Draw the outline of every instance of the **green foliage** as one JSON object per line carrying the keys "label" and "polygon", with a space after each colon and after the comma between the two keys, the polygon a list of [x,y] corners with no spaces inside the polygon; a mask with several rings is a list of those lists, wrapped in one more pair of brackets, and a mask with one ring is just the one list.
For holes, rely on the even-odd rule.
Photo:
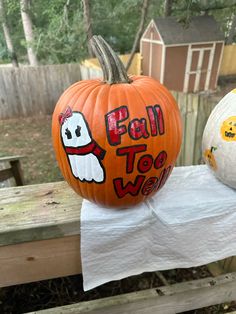
{"label": "green foliage", "polygon": [[[3,0],[4,4],[7,22],[8,25],[10,30],[10,34],[17,54],[20,58],[19,58],[22,63],[26,60],[26,50],[24,46],[22,44],[22,40],[24,37],[23,33],[23,29],[21,21],[20,6],[19,1],[15,0]],[[1,27],[0,28],[0,63],[10,63],[11,61],[8,54],[5,41]]]}
{"label": "green foliage", "polygon": [[174,2],[173,7],[174,15],[178,16],[180,21],[182,21],[187,24],[190,20],[192,16],[200,15],[205,14],[213,15],[216,20],[220,23],[222,30],[227,38],[231,24],[231,22],[234,14],[236,14],[236,0],[179,0]]}
{"label": "green foliage", "polygon": [[[34,35],[35,39],[33,45],[41,64],[79,62],[88,56],[86,37],[86,31],[84,27],[82,0],[39,0],[41,1],[31,0],[29,8],[34,27]],[[131,50],[139,23],[142,3],[142,0],[90,0],[92,30],[94,34],[100,34],[110,43],[117,52],[122,53],[127,53]],[[214,15],[216,19],[222,23],[222,27],[226,35],[228,34],[232,18],[236,10],[236,0],[174,0],[172,10],[173,14],[183,21],[188,22],[192,15],[198,15],[207,12]],[[5,7],[9,26],[16,53],[20,62],[27,62],[26,47],[21,19],[19,0],[4,0]],[[150,0],[148,15],[146,19],[146,25],[153,18],[163,15],[164,0]],[[2,32],[0,30],[0,63],[8,57]]]}
{"label": "green foliage", "polygon": [[[92,14],[92,22],[93,30],[94,34],[99,34],[103,36],[113,47],[117,52],[122,53],[127,53],[131,50],[138,26],[140,18],[142,0],[119,0],[121,1],[113,0],[109,0],[103,1],[91,0]],[[149,10],[149,14],[146,20],[146,23],[149,23],[150,19],[156,16],[160,15],[160,6],[159,4],[163,1],[150,1],[151,3]]]}
{"label": "green foliage", "polygon": [[6,46],[4,42],[3,33],[0,33],[0,63],[4,63],[8,62],[8,52]]}
{"label": "green foliage", "polygon": [[41,63],[63,63],[76,62],[86,57],[87,54],[86,39],[85,33],[83,27],[83,10],[81,4],[76,0],[70,1],[68,7],[65,0],[54,0],[49,2],[48,0],[42,0],[40,1],[35,1],[33,9],[34,14],[35,36],[36,37],[35,44],[35,49]]}

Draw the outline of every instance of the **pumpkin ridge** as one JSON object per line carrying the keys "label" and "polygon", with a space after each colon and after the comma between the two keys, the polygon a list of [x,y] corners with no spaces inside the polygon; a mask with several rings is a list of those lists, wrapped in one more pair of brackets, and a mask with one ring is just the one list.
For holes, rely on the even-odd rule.
{"label": "pumpkin ridge", "polygon": [[[102,84],[97,92],[96,99],[92,112],[91,125],[90,124],[91,130],[94,130],[94,124],[98,122],[96,120],[94,117],[100,109],[99,107],[101,102],[101,94],[104,94],[109,88],[106,84]],[[103,147],[104,150],[107,151],[106,144],[105,146],[106,141],[106,137],[103,137],[103,141],[100,135],[96,140],[101,147]],[[96,196],[99,193],[96,193],[97,187],[94,185],[92,185],[92,196],[94,200],[94,201],[98,203],[99,201]],[[98,117],[99,123],[100,126],[100,123],[102,127],[103,123],[100,122],[105,118],[103,117]],[[106,168],[106,158],[104,158],[103,163],[104,168]],[[105,94],[104,99],[107,99]],[[104,193],[104,188],[103,190],[103,195]]]}
{"label": "pumpkin ridge", "polygon": [[[88,96],[87,96],[85,101],[82,106],[80,111],[85,115],[86,115],[86,112],[89,112],[89,117],[87,114],[87,121],[89,125],[90,130],[93,130],[92,124],[93,122],[93,116],[96,108],[92,107],[92,110],[89,110],[85,108],[88,107],[93,100],[90,99],[96,99],[97,94],[98,94],[101,89],[103,85],[104,84],[100,84],[95,87],[89,85],[90,88],[91,86],[91,91],[89,90]],[[89,185],[90,184],[84,184],[83,186],[85,191],[86,191],[85,193],[90,200],[94,200],[93,184],[92,186],[92,190]],[[92,136],[94,136],[94,132],[92,132]],[[91,121],[89,124],[88,120]],[[91,114],[92,118],[90,116]],[[80,183],[79,184],[80,186]]]}

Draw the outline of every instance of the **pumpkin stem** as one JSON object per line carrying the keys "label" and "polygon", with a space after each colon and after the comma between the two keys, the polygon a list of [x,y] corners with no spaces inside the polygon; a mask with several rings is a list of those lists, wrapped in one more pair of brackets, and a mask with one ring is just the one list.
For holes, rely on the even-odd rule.
{"label": "pumpkin stem", "polygon": [[131,83],[132,81],[128,76],[128,75],[122,62],[118,56],[101,36],[97,36],[95,35],[90,39],[90,43],[93,50],[99,62],[102,69],[103,75],[103,79],[106,83],[110,84],[125,83]]}

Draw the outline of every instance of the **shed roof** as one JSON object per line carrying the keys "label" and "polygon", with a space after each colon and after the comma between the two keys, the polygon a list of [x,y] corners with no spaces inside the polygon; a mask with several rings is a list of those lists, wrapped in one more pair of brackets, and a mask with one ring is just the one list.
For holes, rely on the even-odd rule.
{"label": "shed roof", "polygon": [[197,17],[192,17],[190,22],[188,26],[184,26],[182,23],[178,22],[176,17],[157,18],[154,21],[161,36],[165,44],[177,44],[201,42],[218,41],[224,40],[224,36],[221,30],[219,25],[216,21],[212,16],[195,16]]}

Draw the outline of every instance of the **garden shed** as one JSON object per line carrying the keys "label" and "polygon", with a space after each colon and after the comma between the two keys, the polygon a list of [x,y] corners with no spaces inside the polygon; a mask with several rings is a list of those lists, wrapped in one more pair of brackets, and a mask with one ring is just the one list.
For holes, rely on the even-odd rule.
{"label": "garden shed", "polygon": [[194,92],[212,90],[216,89],[220,65],[222,57],[224,45],[224,36],[220,29],[219,25],[212,16],[205,15],[193,17],[187,25],[182,24],[174,17],[158,18],[150,22],[141,39],[140,45],[140,49],[142,57],[142,74],[151,76],[157,79],[167,87],[172,90],[184,92]]}

